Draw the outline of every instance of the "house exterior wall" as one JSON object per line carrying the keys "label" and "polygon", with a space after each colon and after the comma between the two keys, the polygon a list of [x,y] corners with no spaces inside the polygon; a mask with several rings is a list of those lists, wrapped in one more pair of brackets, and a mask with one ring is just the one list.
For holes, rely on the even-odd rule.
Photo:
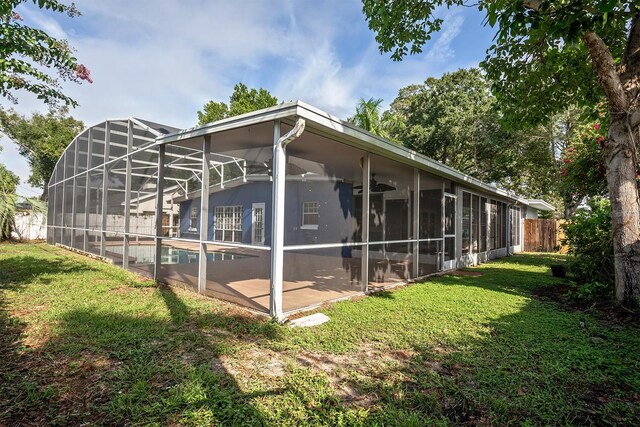
{"label": "house exterior wall", "polygon": [[[477,191],[459,185],[456,193],[457,199],[457,210],[456,214],[457,228],[456,238],[457,262],[454,268],[462,268],[480,264],[493,259],[504,257],[517,252],[521,252],[521,245],[514,246],[511,241],[510,223],[511,217],[509,207],[513,205],[518,206],[503,198],[500,198],[486,192]],[[506,231],[506,246],[499,248],[489,249],[489,244],[486,251],[470,252],[466,254],[462,254],[462,240],[463,236],[462,232],[463,210],[463,193],[468,193],[487,199],[487,201],[495,201],[504,203],[507,207],[507,211],[506,218],[507,222],[504,227]],[[521,215],[518,226],[520,230],[520,237],[522,242],[523,220],[524,220],[523,213],[527,206],[520,206],[521,210]],[[489,237],[489,229],[490,218],[487,213],[487,240]]]}
{"label": "house exterior wall", "polygon": [[[355,241],[353,231],[356,221],[354,217],[354,193],[352,184],[336,181],[290,181],[286,183],[285,200],[286,213],[285,218],[285,245],[305,245],[317,243],[321,240],[338,243]],[[210,195],[209,204],[209,240],[214,240],[216,206],[243,206],[242,222],[242,243],[251,245],[252,221],[252,204],[257,203],[265,203],[265,245],[270,245],[271,225],[271,181],[253,182],[216,192]],[[191,209],[198,208],[198,224],[200,212],[200,198],[180,202],[180,238],[199,239],[199,229],[189,229]],[[317,228],[304,228],[302,222],[302,211],[304,202],[319,202],[319,223]]]}
{"label": "house exterior wall", "polygon": [[528,206],[526,206],[526,209],[524,218],[531,219],[537,219],[538,217],[538,210],[532,207]]}
{"label": "house exterior wall", "polygon": [[[305,245],[326,242],[337,243],[359,241],[354,235],[354,229],[356,221],[354,217],[354,193],[352,184],[336,181],[315,181],[301,182],[291,181],[286,183],[285,198],[285,205],[286,209],[284,237],[285,245]],[[319,202],[319,223],[317,228],[303,228],[303,206],[304,202]]]}
{"label": "house exterior wall", "polygon": [[[260,182],[250,182],[244,185],[218,191],[210,195],[209,200],[208,240],[214,240],[215,220],[215,206],[242,206],[242,243],[247,244],[251,244],[252,221],[252,207],[253,203],[265,203],[265,245],[270,245],[271,227],[271,208],[272,202],[270,181],[264,181]],[[191,239],[199,239],[199,226],[194,230],[189,230],[190,220],[190,213],[192,208],[198,208],[198,225],[200,222],[200,198],[196,198],[191,200],[187,200],[180,203],[180,237]]]}

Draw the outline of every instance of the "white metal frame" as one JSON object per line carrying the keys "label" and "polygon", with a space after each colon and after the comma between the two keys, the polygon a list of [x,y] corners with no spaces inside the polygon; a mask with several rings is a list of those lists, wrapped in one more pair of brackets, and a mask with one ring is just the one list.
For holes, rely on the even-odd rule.
{"label": "white metal frame", "polygon": [[[461,230],[459,202],[461,198],[444,192],[444,181],[441,201],[442,238],[420,239],[420,171],[432,173],[444,179],[453,179],[460,192],[462,182],[472,195],[472,216],[473,212],[473,190],[481,190],[499,197],[492,200],[502,202],[509,209],[508,201],[519,202],[517,197],[476,180],[408,150],[388,143],[303,103],[291,103],[260,112],[225,120],[196,129],[165,135],[136,119],[105,122],[83,131],[70,145],[82,138],[87,140],[87,166],[79,165],[80,148],[76,148],[72,177],[65,168],[67,159],[66,150],[56,166],[63,168],[61,173],[56,169],[48,184],[56,190],[52,193],[53,205],[61,205],[60,223],[49,225],[54,243],[58,229],[84,232],[82,247],[86,252],[89,248],[89,232],[98,233],[101,237],[100,254],[106,254],[106,235],[123,237],[123,266],[127,268],[130,238],[152,238],[155,243],[154,278],[162,278],[161,249],[163,242],[199,242],[198,291],[205,292],[208,270],[207,251],[207,244],[270,251],[270,314],[278,320],[284,317],[282,302],[283,263],[284,252],[306,249],[350,247],[360,250],[362,292],[368,292],[369,245],[395,243],[406,243],[412,247],[414,268],[411,275],[418,276],[420,242],[439,241],[443,253],[447,238],[454,238],[456,252],[452,261],[447,262],[441,257],[441,269],[455,268],[457,260],[461,255],[458,239]],[[304,131],[305,120],[309,120],[312,126],[311,131],[363,150],[362,172],[363,194],[362,242],[284,246],[284,211],[286,171],[286,146]],[[224,160],[210,150],[216,134],[222,131],[264,122],[273,122],[273,148],[271,226],[270,245],[255,241],[254,228],[254,209],[263,208],[263,222],[266,218],[265,203],[252,204],[252,244],[219,241],[209,236],[209,198],[211,187],[225,185],[225,164],[235,164],[242,172],[242,177],[232,178],[247,181],[247,165],[245,160],[228,156]],[[408,214],[412,219],[413,235],[409,240],[370,242],[370,202],[371,154],[381,155],[414,168],[414,189]],[[163,235],[163,202],[168,192],[178,192],[190,195],[188,186],[189,178],[200,181],[200,222],[199,239],[195,240]],[[156,179],[155,235],[132,232],[130,219],[132,206],[135,202],[137,212],[140,202],[139,190],[134,197],[131,185],[133,175]],[[108,196],[104,188],[108,183],[110,174],[125,174],[124,230],[106,230],[106,213],[108,209]],[[84,227],[77,226],[75,213],[77,201],[72,199],[71,223],[67,225],[65,199],[71,196],[64,186],[70,179],[74,195],[77,188],[77,177],[86,174]],[[90,175],[94,171],[102,171],[103,187],[98,195],[102,204],[100,225],[96,228],[89,224],[91,191]],[[202,160],[191,154],[175,154],[165,149],[168,144],[187,140],[202,141]],[[454,201],[454,234],[445,234],[445,201],[450,196]],[[191,171],[192,176],[186,179],[165,177],[164,168]],[[157,164],[133,158],[136,153],[152,151],[158,154]],[[103,145],[102,161],[96,164],[93,151],[96,145]],[[281,121],[289,125],[296,119],[294,130],[281,136]],[[126,153],[116,158],[110,155],[110,147],[126,148]],[[220,183],[210,184],[210,170],[220,176]],[[126,144],[112,142],[113,135],[126,136]],[[94,128],[105,133],[104,141],[95,137]],[[135,129],[141,129],[157,138],[140,135]],[[113,128],[112,122],[117,122],[117,128],[126,126],[126,132]],[[124,167],[113,168],[116,162],[125,160]],[[155,169],[151,174],[143,172],[151,167]],[[165,185],[165,181],[173,181],[176,185]],[[478,194],[489,202],[492,198]],[[143,142],[138,145],[133,144],[135,139]],[[510,239],[509,224],[505,228]]]}

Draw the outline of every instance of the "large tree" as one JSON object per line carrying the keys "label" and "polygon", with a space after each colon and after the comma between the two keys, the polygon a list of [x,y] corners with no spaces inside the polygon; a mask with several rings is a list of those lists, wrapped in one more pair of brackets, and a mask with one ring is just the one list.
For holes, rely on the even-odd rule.
{"label": "large tree", "polygon": [[229,105],[223,102],[209,101],[203,106],[203,110],[197,112],[198,118],[198,123],[200,125],[243,114],[277,105],[278,99],[271,95],[270,92],[263,88],[257,89],[253,88],[249,89],[244,83],[239,83],[234,86],[234,90],[229,100]]}
{"label": "large tree", "polygon": [[515,174],[515,147],[510,135],[501,128],[500,115],[488,85],[479,69],[472,68],[444,74],[441,78],[429,77],[423,85],[412,85],[401,90],[399,96],[391,105],[391,113],[402,117],[404,126],[398,128],[398,134],[394,136],[408,147],[454,168],[485,181],[500,181]]}
{"label": "large tree", "polygon": [[418,53],[434,32],[440,30],[443,22],[435,13],[437,7],[474,6],[485,12],[488,24],[496,29],[495,41],[488,51],[483,66],[494,83],[494,92],[512,123],[535,125],[571,104],[593,105],[604,97],[609,111],[608,135],[602,145],[609,193],[611,201],[616,280],[616,298],[623,305],[637,305],[640,301],[640,205],[636,173],[638,145],[636,141],[640,124],[640,10],[637,1],[598,0],[524,0],[506,1],[482,0],[469,4],[464,0],[407,0],[400,2],[388,0],[363,0],[363,10],[382,52],[392,52],[393,59],[400,60],[408,53]]}
{"label": "large tree", "polygon": [[[63,93],[60,82],[67,80],[77,82],[85,80],[91,83],[90,70],[77,62],[72,49],[66,40],[57,39],[49,35],[42,29],[31,27],[25,23],[25,19],[15,10],[20,4],[31,2],[27,0],[3,0],[0,4],[0,71],[0,95],[15,103],[17,102],[17,94],[21,91],[30,92],[49,105],[63,104],[76,106],[76,102]],[[31,0],[39,8],[58,13],[63,13],[71,17],[78,16],[79,13],[74,4],[67,5],[56,0]]]}
{"label": "large tree", "polygon": [[66,107],[50,109],[47,114],[35,113],[30,117],[26,117],[17,113],[13,109],[7,110],[0,108],[0,132],[10,138],[18,146],[20,154],[26,157],[31,168],[31,174],[28,181],[32,186],[43,188],[43,199],[47,200],[47,183],[58,160],[67,146],[77,134],[81,132],[84,126],[82,121],[77,120],[70,116]]}

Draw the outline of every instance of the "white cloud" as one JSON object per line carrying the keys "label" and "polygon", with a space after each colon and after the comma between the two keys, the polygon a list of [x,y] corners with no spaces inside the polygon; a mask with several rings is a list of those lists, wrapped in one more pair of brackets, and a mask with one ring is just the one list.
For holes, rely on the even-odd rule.
{"label": "white cloud", "polygon": [[454,52],[451,46],[455,38],[460,34],[464,21],[464,17],[459,13],[450,13],[444,19],[443,30],[426,54],[426,61],[431,62],[443,63],[454,56]]}
{"label": "white cloud", "polygon": [[[83,15],[73,19],[42,12],[32,5],[21,11],[26,20],[59,37],[66,37],[77,50],[76,57],[91,69],[95,84],[64,84],[65,90],[81,104],[72,114],[88,125],[109,118],[136,116],[180,127],[195,125],[197,111],[208,99],[227,100],[235,83],[242,81],[250,86],[265,87],[281,100],[301,99],[340,117],[351,116],[358,98],[384,98],[387,104],[392,101],[400,87],[422,81],[430,74],[439,74],[451,66],[450,62],[456,55],[453,45],[462,28],[464,17],[458,13],[445,14],[443,30],[422,55],[410,57],[399,63],[379,54],[373,33],[368,30],[359,1],[330,0],[322,3],[287,0],[272,2],[249,0],[229,2],[222,1],[120,0],[103,1],[75,0]],[[21,96],[17,110],[22,113],[47,109],[31,96]],[[0,161],[10,164],[19,160],[11,150],[5,150]],[[23,182],[27,176],[21,168]]]}

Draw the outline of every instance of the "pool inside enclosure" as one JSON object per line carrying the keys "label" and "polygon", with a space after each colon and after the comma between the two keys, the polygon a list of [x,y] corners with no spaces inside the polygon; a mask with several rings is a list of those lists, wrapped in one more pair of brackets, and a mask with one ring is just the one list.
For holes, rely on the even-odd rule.
{"label": "pool inside enclosure", "polygon": [[[91,127],[76,137],[59,161],[49,184],[50,195],[48,240],[111,259],[113,263],[164,282],[183,285],[196,291],[279,317],[287,313],[455,267],[462,256],[478,255],[482,244],[462,254],[462,236],[489,239],[487,229],[508,226],[507,208],[500,211],[505,221],[485,221],[485,237],[461,222],[464,211],[462,192],[464,187],[435,162],[407,157],[406,151],[301,103],[292,103],[185,131],[138,119],[107,121]],[[279,140],[301,120],[305,130],[278,153]],[[508,205],[495,195],[484,194],[485,199]],[[506,241],[492,248],[493,252],[507,248]]]}

